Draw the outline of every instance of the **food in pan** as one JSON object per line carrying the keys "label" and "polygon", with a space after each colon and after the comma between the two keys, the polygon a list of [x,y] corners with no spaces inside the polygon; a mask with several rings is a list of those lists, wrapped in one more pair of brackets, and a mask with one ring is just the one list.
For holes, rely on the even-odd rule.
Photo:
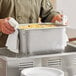
{"label": "food in pan", "polygon": [[27,25],[21,25],[20,24],[19,29],[24,29],[37,28],[47,28],[56,27],[56,26],[51,24],[47,25],[43,24],[45,25],[35,24],[31,24]]}

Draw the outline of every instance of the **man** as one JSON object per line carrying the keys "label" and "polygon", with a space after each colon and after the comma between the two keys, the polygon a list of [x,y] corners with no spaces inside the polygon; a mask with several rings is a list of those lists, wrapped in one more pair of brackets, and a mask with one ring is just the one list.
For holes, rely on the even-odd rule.
{"label": "man", "polygon": [[0,33],[1,31],[0,36],[1,34],[0,41],[0,47],[4,47],[5,45],[8,34],[10,34],[14,32],[15,31],[13,27],[8,23],[8,21],[10,18],[8,17],[13,17],[17,22],[21,24],[30,23],[37,23],[40,16],[42,22],[55,22],[56,20],[60,22],[62,18],[62,17],[58,12],[54,11],[51,3],[50,0],[0,0]]}

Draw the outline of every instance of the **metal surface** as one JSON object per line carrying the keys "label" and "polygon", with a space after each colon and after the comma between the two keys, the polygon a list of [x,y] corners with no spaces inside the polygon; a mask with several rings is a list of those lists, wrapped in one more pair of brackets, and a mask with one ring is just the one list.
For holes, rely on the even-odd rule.
{"label": "metal surface", "polygon": [[6,64],[6,60],[3,56],[1,57],[0,58],[0,76],[6,76],[7,67]]}
{"label": "metal surface", "polygon": [[68,53],[66,54],[61,54],[55,55],[57,54],[53,55],[48,55],[38,56],[28,57],[14,58],[7,58],[8,69],[7,70],[7,76],[11,76],[9,75],[14,76],[20,76],[21,69],[22,71],[24,68],[39,67],[44,67],[57,68],[63,70],[65,75],[63,76],[75,76],[76,74],[76,53]]}

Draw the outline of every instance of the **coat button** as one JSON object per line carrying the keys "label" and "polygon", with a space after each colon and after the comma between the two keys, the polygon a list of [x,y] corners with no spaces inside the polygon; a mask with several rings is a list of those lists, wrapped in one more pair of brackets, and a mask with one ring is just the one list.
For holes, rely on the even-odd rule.
{"label": "coat button", "polygon": [[23,18],[21,16],[17,16],[17,17],[19,20]]}

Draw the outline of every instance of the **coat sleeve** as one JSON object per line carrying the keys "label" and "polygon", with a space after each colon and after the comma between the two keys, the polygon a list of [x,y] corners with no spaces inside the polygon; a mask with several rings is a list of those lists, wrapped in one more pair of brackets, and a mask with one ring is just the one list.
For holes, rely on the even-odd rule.
{"label": "coat sleeve", "polygon": [[42,0],[41,5],[40,15],[42,23],[43,22],[50,22],[52,20],[53,16],[57,15],[58,14],[60,13],[55,11],[54,10],[50,0]]}
{"label": "coat sleeve", "polygon": [[0,13],[1,13],[2,1],[3,0],[0,0]]}
{"label": "coat sleeve", "polygon": [[[0,0],[0,12],[1,14],[1,10],[2,0]],[[2,33],[0,30],[0,38],[2,34]],[[0,29],[1,31],[1,26]]]}

